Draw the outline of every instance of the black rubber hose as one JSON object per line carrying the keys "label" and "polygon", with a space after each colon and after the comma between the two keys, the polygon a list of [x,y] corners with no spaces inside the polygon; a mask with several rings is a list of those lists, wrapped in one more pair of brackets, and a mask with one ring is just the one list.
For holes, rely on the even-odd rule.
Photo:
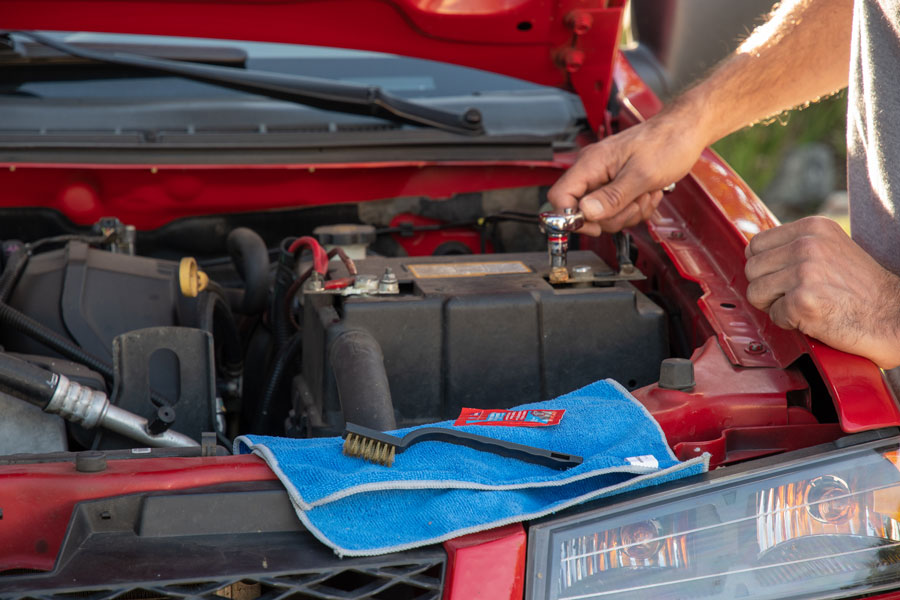
{"label": "black rubber hose", "polygon": [[286,371],[295,357],[299,354],[302,347],[302,334],[299,332],[294,334],[282,348],[278,351],[271,374],[267,383],[256,414],[253,431],[259,433],[267,432],[272,425],[271,421],[275,410],[275,399],[279,390]]}
{"label": "black rubber hose", "polygon": [[345,421],[381,431],[396,429],[396,424],[389,384],[384,365],[384,357],[379,344],[369,332],[359,329],[346,329],[335,337],[329,345],[328,354],[337,385],[341,408]]}
{"label": "black rubber hose", "polygon": [[14,329],[28,336],[69,359],[82,364],[99,373],[108,381],[112,381],[114,376],[113,369],[108,363],[79,347],[55,332],[5,303],[0,303],[0,321]]}
{"label": "black rubber hose", "polygon": [[238,227],[229,233],[226,240],[227,248],[236,269],[244,283],[245,291],[239,311],[244,314],[257,314],[265,310],[268,290],[269,254],[268,249],[263,239],[254,231],[245,227]]}
{"label": "black rubber hose", "polygon": [[295,279],[294,272],[295,260],[293,254],[289,251],[289,247],[295,238],[287,238],[281,243],[273,290],[268,313],[270,326],[273,333],[275,350],[279,351],[287,344],[290,333],[289,325],[283,307],[287,290]]}
{"label": "black rubber hose", "polygon": [[0,302],[7,302],[28,262],[29,255],[26,249],[23,247],[11,254],[0,278]]}
{"label": "black rubber hose", "polygon": [[[84,350],[62,336],[5,303],[0,302],[0,322],[5,324],[53,350],[68,359],[81,364],[101,374],[111,387],[114,382],[114,368],[103,360]],[[151,401],[157,406],[171,406],[171,403],[157,392],[150,390]]]}
{"label": "black rubber hose", "polygon": [[225,373],[234,376],[241,374],[243,363],[243,350],[239,331],[229,304],[218,287],[210,281],[210,286],[200,298],[197,305],[198,309],[197,323],[199,328],[212,333],[219,344],[222,351],[222,368]]}
{"label": "black rubber hose", "polygon": [[0,353],[0,389],[12,395],[44,408],[50,401],[58,384],[58,377],[52,372],[5,353]]}

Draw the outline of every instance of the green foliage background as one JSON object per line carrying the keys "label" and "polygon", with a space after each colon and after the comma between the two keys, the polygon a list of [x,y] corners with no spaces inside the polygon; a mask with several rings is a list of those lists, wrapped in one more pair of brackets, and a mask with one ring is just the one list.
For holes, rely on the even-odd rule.
{"label": "green foliage background", "polygon": [[846,92],[839,93],[803,108],[784,113],[767,124],[758,124],[733,133],[712,146],[758,194],[762,194],[774,177],[781,161],[792,147],[812,142],[821,142],[830,146],[835,153],[837,168],[836,189],[846,189],[845,171],[846,155],[845,133],[846,113]]}

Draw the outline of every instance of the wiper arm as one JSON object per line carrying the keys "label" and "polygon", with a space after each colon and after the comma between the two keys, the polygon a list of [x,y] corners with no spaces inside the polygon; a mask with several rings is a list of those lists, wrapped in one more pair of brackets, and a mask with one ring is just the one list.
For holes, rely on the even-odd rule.
{"label": "wiper arm", "polygon": [[227,88],[324,109],[376,117],[421,126],[426,126],[460,134],[473,135],[484,134],[481,115],[475,108],[459,114],[430,107],[396,97],[375,86],[338,82],[326,79],[233,68],[170,60],[120,52],[110,53],[76,47],[32,31],[12,31],[12,32],[69,55],[95,61],[166,73]]}

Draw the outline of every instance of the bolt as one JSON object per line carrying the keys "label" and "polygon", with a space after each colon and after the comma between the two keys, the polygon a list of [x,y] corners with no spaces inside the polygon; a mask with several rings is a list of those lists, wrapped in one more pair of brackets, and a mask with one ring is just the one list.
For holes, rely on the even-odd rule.
{"label": "bolt", "polygon": [[593,25],[593,17],[589,12],[576,10],[568,14],[565,19],[566,25],[572,29],[576,35],[580,36],[585,34],[590,30]]}
{"label": "bolt", "polygon": [[572,268],[573,274],[587,275],[591,274],[592,270],[589,265],[577,265]]}
{"label": "bolt", "polygon": [[670,232],[669,237],[671,239],[677,240],[681,240],[685,239],[685,235],[684,232],[675,230],[677,231],[674,231]]}
{"label": "bolt", "polygon": [[324,290],[324,282],[321,274],[314,272],[307,280],[303,285],[304,291],[315,292]]}
{"label": "bolt", "polygon": [[463,116],[464,120],[468,123],[473,125],[478,124],[482,122],[482,116],[481,112],[477,109],[473,108],[468,108],[465,112]]}
{"label": "bolt", "polygon": [[399,283],[396,274],[394,274],[391,268],[387,267],[379,283],[378,290],[380,293],[391,294],[399,293]]}
{"label": "bolt", "polygon": [[751,354],[760,354],[765,353],[766,349],[765,345],[758,341],[749,342],[746,348],[746,351]]}
{"label": "bolt", "polygon": [[566,70],[570,72],[576,72],[583,66],[585,59],[585,53],[580,50],[570,48],[565,51],[563,58]]}
{"label": "bolt", "polygon": [[571,272],[572,278],[576,280],[591,280],[593,276],[593,272],[592,268],[588,265],[577,265],[572,267]]}

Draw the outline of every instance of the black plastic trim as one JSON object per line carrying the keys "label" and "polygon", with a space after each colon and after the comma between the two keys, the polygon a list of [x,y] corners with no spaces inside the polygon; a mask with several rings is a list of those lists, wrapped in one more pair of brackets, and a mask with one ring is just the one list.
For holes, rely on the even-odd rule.
{"label": "black plastic trim", "polygon": [[0,598],[38,598],[42,599],[146,597],[161,598],[215,598],[217,594],[233,593],[236,585],[259,588],[248,597],[287,597],[334,600],[381,598],[438,600],[442,594],[446,555],[440,545],[376,557],[340,558],[303,528],[280,482],[228,483],[213,488],[128,495],[82,502],[75,507],[54,571],[0,575]]}

